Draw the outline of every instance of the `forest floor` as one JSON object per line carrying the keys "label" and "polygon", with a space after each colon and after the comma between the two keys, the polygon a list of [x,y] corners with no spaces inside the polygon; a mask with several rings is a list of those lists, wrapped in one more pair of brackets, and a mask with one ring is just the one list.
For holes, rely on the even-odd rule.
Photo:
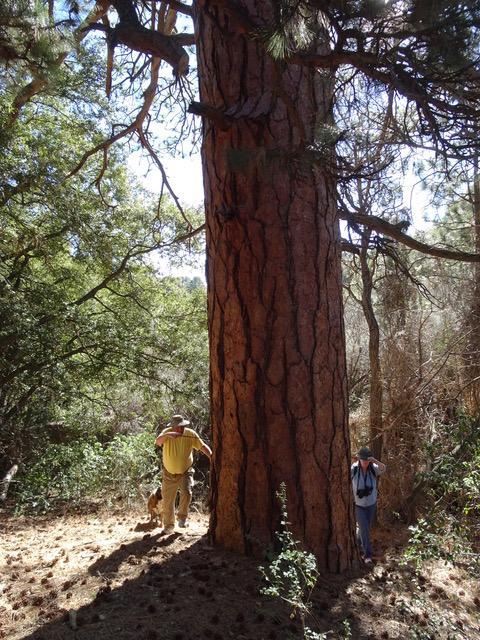
{"label": "forest floor", "polygon": [[[260,595],[261,577],[258,568],[259,562],[211,547],[206,537],[207,517],[193,513],[187,530],[162,537],[159,527],[149,528],[146,513],[130,510],[102,510],[93,513],[47,517],[14,517],[0,512],[0,638],[11,640],[201,640],[285,640],[302,637],[300,623],[282,602]],[[458,639],[478,640],[480,636],[480,586],[459,568],[431,561],[419,572],[400,563],[402,549],[407,537],[407,529],[397,528],[376,530],[374,538],[378,555],[373,566],[360,568],[344,576],[322,575],[312,595],[312,617],[308,626],[332,639]]]}

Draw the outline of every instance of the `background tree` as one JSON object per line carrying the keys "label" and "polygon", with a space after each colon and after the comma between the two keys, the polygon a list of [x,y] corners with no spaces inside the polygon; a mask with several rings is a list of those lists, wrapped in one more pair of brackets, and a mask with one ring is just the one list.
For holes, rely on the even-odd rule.
{"label": "background tree", "polygon": [[[9,107],[4,112],[0,165],[0,419],[1,427],[0,472],[16,461],[27,467],[51,442],[67,443],[73,439],[109,441],[116,433],[137,432],[182,406],[185,411],[194,411],[201,423],[206,424],[207,336],[205,318],[205,291],[202,282],[160,277],[155,266],[159,259],[188,259],[188,247],[179,248],[179,241],[189,242],[192,255],[201,247],[191,230],[198,213],[191,210],[189,222],[163,195],[156,199],[138,186],[125,170],[125,157],[112,152],[108,166],[103,158],[78,168],[80,158],[103,138],[109,117],[119,117],[119,111],[110,110],[103,96],[104,77],[92,61],[95,48],[78,51],[75,68],[58,66],[54,55],[47,90],[26,102],[12,121]],[[1,77],[5,107],[15,101],[15,84],[24,64],[49,69],[43,56],[31,46],[25,55],[10,61]],[[28,11],[20,23],[23,33],[32,18]],[[18,29],[18,15],[12,14],[12,23]],[[25,39],[19,39],[19,46],[28,47]]]}
{"label": "background tree", "polygon": [[[480,199],[478,161],[475,157],[471,166],[455,165],[451,168],[450,179],[441,185],[434,179],[430,186],[437,204],[442,197],[442,205],[437,219],[438,225],[437,235],[443,242],[455,239],[457,246],[462,246],[468,250],[479,251]],[[480,352],[479,335],[479,279],[480,275],[478,263],[468,267],[457,267],[451,275],[464,281],[463,297],[457,309],[462,311],[459,323],[464,333],[463,347],[464,351],[463,371],[462,376],[464,387],[462,396],[467,403],[472,414],[477,415],[479,411],[479,379],[478,356]]]}

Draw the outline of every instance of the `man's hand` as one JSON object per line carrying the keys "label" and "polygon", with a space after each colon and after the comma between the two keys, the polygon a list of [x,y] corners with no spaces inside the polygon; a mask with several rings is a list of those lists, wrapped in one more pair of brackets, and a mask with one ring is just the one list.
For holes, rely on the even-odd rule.
{"label": "man's hand", "polygon": [[380,473],[384,473],[386,469],[386,465],[383,463],[377,460],[372,456],[371,455],[368,459],[369,462],[377,464],[377,465],[379,469]]}

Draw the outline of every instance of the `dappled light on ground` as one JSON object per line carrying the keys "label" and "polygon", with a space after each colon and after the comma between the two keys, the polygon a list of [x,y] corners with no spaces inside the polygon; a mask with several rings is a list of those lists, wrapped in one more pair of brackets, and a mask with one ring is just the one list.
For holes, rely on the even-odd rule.
{"label": "dappled light on ground", "polygon": [[[260,596],[259,561],[238,556],[211,547],[206,536],[207,518],[194,513],[186,530],[163,537],[160,527],[151,527],[144,513],[106,511],[101,513],[50,518],[13,518],[0,515],[3,554],[0,561],[0,637],[9,640],[195,640],[199,638],[251,640],[270,640],[302,637],[300,622],[283,603]],[[477,584],[459,570],[440,563],[430,564],[428,570],[415,575],[413,569],[397,563],[407,536],[404,529],[393,528],[376,532],[377,562],[370,570],[362,567],[346,576],[321,576],[312,596],[311,627],[333,639],[345,638],[349,627],[352,639],[397,638],[479,638],[480,595]]]}

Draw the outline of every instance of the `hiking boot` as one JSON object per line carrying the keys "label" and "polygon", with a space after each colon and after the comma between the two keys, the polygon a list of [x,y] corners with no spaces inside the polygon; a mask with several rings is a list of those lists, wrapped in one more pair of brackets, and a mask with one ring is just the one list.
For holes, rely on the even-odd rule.
{"label": "hiking boot", "polygon": [[164,527],[161,533],[164,535],[168,535],[173,533],[175,529],[174,525],[172,524],[173,525],[168,525]]}
{"label": "hiking boot", "polygon": [[179,527],[184,528],[188,525],[186,525],[186,520],[184,519],[179,519],[177,524],[178,524]]}

